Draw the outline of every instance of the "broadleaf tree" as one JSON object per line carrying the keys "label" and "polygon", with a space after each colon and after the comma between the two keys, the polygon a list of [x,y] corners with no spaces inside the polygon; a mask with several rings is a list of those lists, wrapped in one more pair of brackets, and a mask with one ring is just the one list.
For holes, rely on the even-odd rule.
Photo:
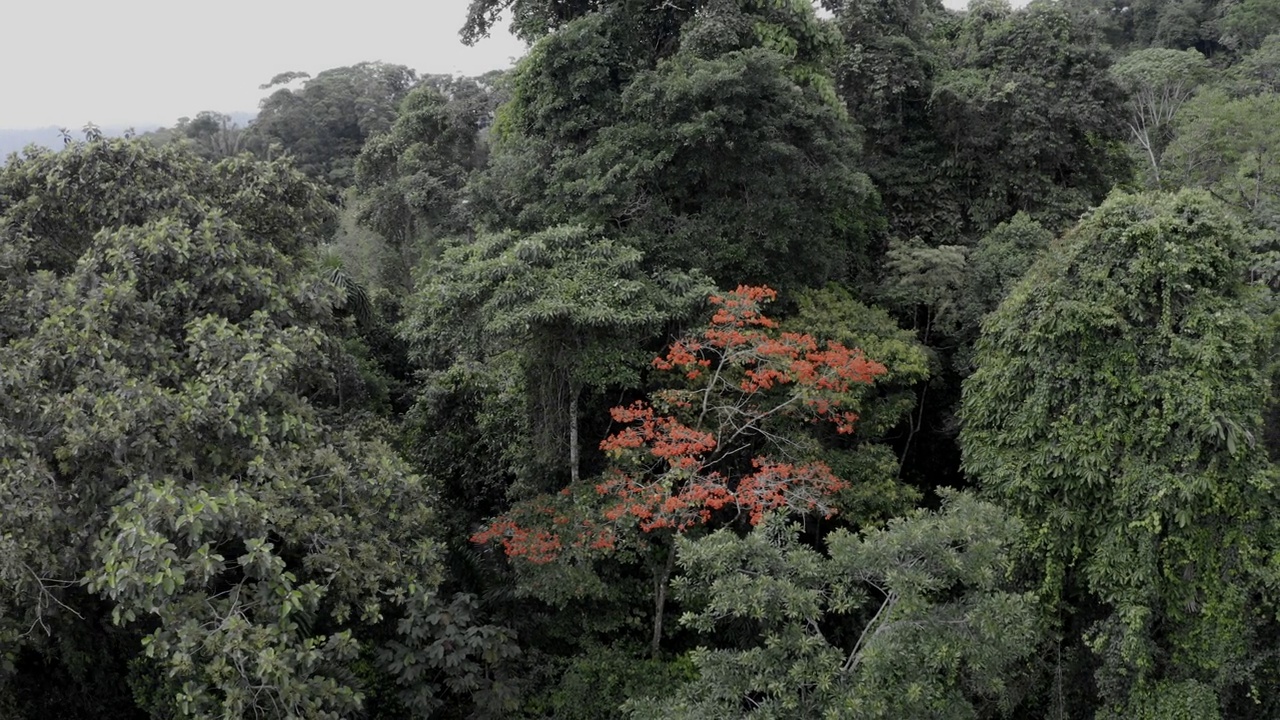
{"label": "broadleaf tree", "polygon": [[[31,715],[74,716],[112,707],[131,686],[145,701],[145,712],[182,717],[279,715],[345,717],[360,709],[366,689],[351,673],[359,655],[379,644],[381,622],[401,615],[403,603],[440,582],[430,485],[413,473],[384,441],[367,436],[335,412],[334,377],[345,361],[333,334],[340,291],[309,265],[308,251],[325,216],[317,188],[289,166],[236,159],[212,165],[182,149],[132,141],[96,141],[26,157],[0,170],[0,246],[6,271],[0,282],[0,594],[0,696],[49,678],[83,677],[98,663],[122,673],[113,685],[79,685],[12,698]],[[87,636],[94,651],[85,656],[70,639]]]}

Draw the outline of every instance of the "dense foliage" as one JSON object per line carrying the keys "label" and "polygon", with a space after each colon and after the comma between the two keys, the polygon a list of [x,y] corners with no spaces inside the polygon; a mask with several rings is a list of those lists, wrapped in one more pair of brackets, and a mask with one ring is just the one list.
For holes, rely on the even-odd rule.
{"label": "dense foliage", "polygon": [[462,40],[479,43],[503,17],[530,48],[514,68],[467,79],[374,62],[274,77],[252,122],[206,110],[143,137],[109,140],[93,129],[58,152],[30,149],[0,166],[0,718],[829,718],[1260,719],[1280,716],[1280,486],[1280,364],[1280,7],[1275,0],[1035,0],[1025,7],[979,0],[960,12],[923,0],[773,0],[471,0]]}

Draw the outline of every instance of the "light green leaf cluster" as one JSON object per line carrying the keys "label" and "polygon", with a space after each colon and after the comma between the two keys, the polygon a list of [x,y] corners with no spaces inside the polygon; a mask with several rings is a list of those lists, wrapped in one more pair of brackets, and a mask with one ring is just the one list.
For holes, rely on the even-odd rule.
{"label": "light green leaf cluster", "polygon": [[733,625],[746,633],[738,647],[702,648],[692,654],[701,674],[675,697],[631,703],[632,717],[869,718],[975,718],[975,700],[1004,698],[1008,678],[1033,650],[1039,632],[1032,598],[1004,589],[1019,526],[995,506],[964,493],[947,492],[940,512],[916,511],[879,529],[856,534],[839,529],[825,538],[825,554],[799,542],[799,526],[774,517],[743,537],[725,528],[701,540],[679,540],[681,576],[672,584],[690,608],[681,623],[704,632]]}
{"label": "light green leaf cluster", "polygon": [[1206,93],[1183,109],[1180,115],[1177,135],[1165,154],[1168,171],[1182,186],[1205,188],[1253,221],[1274,230],[1280,227],[1280,131],[1273,120],[1280,111],[1280,94],[1266,93],[1233,99],[1217,91]]}
{"label": "light green leaf cluster", "polygon": [[1106,710],[1099,714],[1100,720],[1220,720],[1222,716],[1217,694],[1212,687],[1193,680],[1178,682],[1163,681],[1137,691],[1126,707]]}
{"label": "light green leaf cluster", "polygon": [[1237,50],[1256,48],[1280,30],[1280,4],[1275,0],[1242,0],[1238,2],[1226,4],[1226,11],[1218,24],[1224,44]]}
{"label": "light green leaf cluster", "polygon": [[[696,273],[646,274],[641,266],[642,252],[582,226],[559,226],[528,235],[510,232],[483,236],[473,241],[459,241],[426,267],[404,333],[425,350],[433,343],[450,345],[439,352],[478,359],[518,346],[530,351],[539,373],[563,363],[574,383],[601,386],[638,382],[638,369],[648,362],[647,352],[641,358],[635,341],[661,328],[664,323],[690,314],[704,299],[711,286]],[[495,345],[480,348],[457,333],[464,329],[470,333],[480,329]]]}
{"label": "light green leaf cluster", "polygon": [[645,345],[669,324],[689,317],[704,301],[712,286],[699,272],[645,272],[642,252],[583,226],[558,226],[536,233],[504,232],[456,242],[425,264],[402,333],[423,365],[442,367],[469,365],[497,369],[515,364],[525,377],[529,429],[536,439],[528,443],[535,464],[576,468],[577,402],[583,391],[597,392],[614,386],[636,387],[653,354]]}

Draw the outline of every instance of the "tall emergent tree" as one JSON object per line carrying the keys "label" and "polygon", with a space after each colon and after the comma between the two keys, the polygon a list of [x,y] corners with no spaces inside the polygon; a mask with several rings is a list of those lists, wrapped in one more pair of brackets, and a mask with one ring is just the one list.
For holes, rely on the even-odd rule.
{"label": "tall emergent tree", "polygon": [[[512,76],[512,100],[499,113],[490,169],[476,188],[481,220],[494,227],[536,230],[567,222],[598,227],[642,251],[649,266],[701,269],[726,288],[745,282],[789,287],[842,279],[864,266],[871,232],[879,223],[874,190],[858,168],[860,138],[835,93],[830,68],[839,37],[805,1],[718,0],[696,7],[673,3],[580,3],[571,17],[554,19],[560,30],[539,40]],[[518,13],[541,6],[537,3],[516,3]],[[472,7],[500,5],[477,1]]]}
{"label": "tall emergent tree", "polygon": [[1141,164],[1150,174],[1150,181],[1157,188],[1161,183],[1161,162],[1165,151],[1173,137],[1176,115],[1193,96],[1207,73],[1208,64],[1204,56],[1195,50],[1177,51],[1159,48],[1151,48],[1132,53],[1118,61],[1112,69],[1112,74],[1129,95],[1126,120],[1131,140],[1144,160]]}
{"label": "tall emergent tree", "polygon": [[1220,204],[1201,191],[1175,194],[1117,195],[1088,217],[1037,264],[988,320],[977,350],[977,371],[965,382],[962,441],[965,470],[1026,524],[1027,551],[1068,646],[1059,656],[1082,664],[1055,660],[1070,695],[1092,671],[1103,710],[1128,718],[1160,697],[1186,696],[1186,703],[1208,702],[1213,708],[1251,708],[1249,685],[1274,670],[1274,658],[1257,645],[1275,622],[1269,582],[1280,496],[1261,447],[1261,412],[1269,394],[1263,370],[1266,333],[1255,311],[1256,287],[1244,284],[1248,259],[1241,227]]}

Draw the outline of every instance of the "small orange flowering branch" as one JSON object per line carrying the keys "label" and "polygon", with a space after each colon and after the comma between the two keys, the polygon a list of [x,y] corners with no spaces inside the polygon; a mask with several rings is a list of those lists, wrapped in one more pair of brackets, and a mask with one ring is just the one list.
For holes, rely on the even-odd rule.
{"label": "small orange flowering branch", "polygon": [[777,292],[767,287],[741,286],[729,294],[709,298],[715,310],[707,329],[675,341],[652,365],[676,376],[675,386],[654,393],[652,400],[611,409],[612,420],[626,426],[605,438],[599,447],[611,458],[611,466],[594,489],[598,502],[584,502],[584,492],[568,507],[569,488],[551,503],[546,498],[514,508],[472,538],[476,542],[501,541],[507,554],[537,563],[551,562],[569,547],[608,550],[615,548],[619,530],[631,524],[644,533],[666,528],[677,533],[712,521],[718,513],[734,511],[755,525],[772,510],[834,515],[833,496],[848,485],[819,461],[791,459],[802,446],[794,427],[795,421],[832,424],[838,433],[853,433],[858,414],[847,407],[855,388],[872,383],[885,367],[838,343],[822,343],[807,333],[782,332],[775,321],[761,313],[762,304],[774,300]]}
{"label": "small orange flowering branch", "polygon": [[613,527],[599,524],[590,518],[578,516],[567,503],[559,502],[560,497],[543,497],[533,502],[521,504],[494,520],[484,530],[472,536],[471,541],[482,544],[500,540],[506,554],[510,557],[524,560],[534,564],[546,564],[559,558],[567,551],[609,552],[616,548],[617,536]]}

